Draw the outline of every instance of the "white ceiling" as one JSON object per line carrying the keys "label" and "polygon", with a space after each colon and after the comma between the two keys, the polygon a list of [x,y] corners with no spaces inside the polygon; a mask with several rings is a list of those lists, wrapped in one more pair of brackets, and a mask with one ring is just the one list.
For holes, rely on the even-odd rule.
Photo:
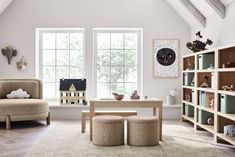
{"label": "white ceiling", "polygon": [[206,17],[208,17],[215,13],[215,12],[211,7],[206,1],[207,0],[190,0],[190,1],[202,14]]}
{"label": "white ceiling", "polygon": [[[189,25],[200,24],[197,20],[191,13],[181,2],[181,0],[166,0],[181,16]],[[207,0],[189,0],[206,18],[210,16],[216,12],[209,6],[209,4],[205,1]],[[14,1],[12,0],[0,0],[0,14]],[[235,2],[235,0],[219,0],[226,6],[234,2]]]}
{"label": "white ceiling", "polygon": [[234,2],[234,0],[221,0],[221,2],[225,5],[227,5]]}
{"label": "white ceiling", "polygon": [[13,0],[0,0],[0,15],[9,5],[10,4],[11,4]]}
{"label": "white ceiling", "polygon": [[[197,24],[201,25],[200,23],[192,14],[184,5],[181,1],[182,0],[166,0],[176,11],[190,26]],[[206,18],[212,15],[213,14],[215,14],[215,10],[205,1],[207,0],[189,0],[197,9],[198,10],[200,11],[202,15],[206,17]],[[226,6],[227,6],[232,3],[235,2],[235,0],[219,0]]]}

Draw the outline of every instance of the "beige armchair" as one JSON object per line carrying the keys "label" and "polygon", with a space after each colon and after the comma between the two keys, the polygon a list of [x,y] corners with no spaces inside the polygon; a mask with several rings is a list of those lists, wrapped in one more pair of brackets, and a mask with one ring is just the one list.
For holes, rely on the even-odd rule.
{"label": "beige armchair", "polygon": [[[38,120],[42,120],[46,119],[47,125],[51,124],[50,123],[50,114],[49,109],[48,102],[42,99],[42,83],[40,80],[34,79],[0,79],[0,121],[6,122],[6,129],[10,129],[11,127],[11,122],[14,121],[19,121]],[[6,98],[6,95],[10,93],[12,90],[16,90],[20,88],[26,91],[27,91],[30,96],[30,98],[26,99],[10,99]]]}

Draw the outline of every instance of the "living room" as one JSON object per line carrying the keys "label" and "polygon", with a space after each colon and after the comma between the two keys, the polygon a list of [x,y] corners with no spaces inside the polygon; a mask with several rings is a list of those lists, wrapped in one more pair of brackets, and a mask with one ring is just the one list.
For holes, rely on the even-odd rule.
{"label": "living room", "polygon": [[234,28],[235,5],[234,0],[146,0],[40,0],[0,0],[0,138],[0,156],[99,156],[233,156],[235,152],[234,146],[235,142],[235,108],[232,104],[235,97],[233,86],[235,82],[235,57],[233,53],[235,49]]}

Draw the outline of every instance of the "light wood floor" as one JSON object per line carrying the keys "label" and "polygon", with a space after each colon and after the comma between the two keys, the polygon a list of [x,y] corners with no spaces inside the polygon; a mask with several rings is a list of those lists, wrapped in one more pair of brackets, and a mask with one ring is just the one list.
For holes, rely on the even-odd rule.
{"label": "light wood floor", "polygon": [[[5,130],[5,125],[4,123],[0,123],[0,157],[22,157],[27,154],[32,146],[37,143],[44,134],[45,134],[51,129],[56,126],[67,125],[81,125],[81,121],[52,121],[50,126],[45,125],[45,122],[39,122],[32,121],[28,122],[16,122],[12,124],[12,129],[10,130]],[[216,144],[213,141],[212,135],[204,131],[200,131],[194,132],[193,128],[189,123],[185,123],[180,121],[164,121],[164,124],[184,125],[185,126],[193,130],[191,131],[198,134],[203,138],[205,139],[210,143],[220,147],[216,147],[224,152],[229,156],[234,157],[235,151],[235,147],[230,147],[226,145]],[[88,131],[89,127],[86,131]]]}

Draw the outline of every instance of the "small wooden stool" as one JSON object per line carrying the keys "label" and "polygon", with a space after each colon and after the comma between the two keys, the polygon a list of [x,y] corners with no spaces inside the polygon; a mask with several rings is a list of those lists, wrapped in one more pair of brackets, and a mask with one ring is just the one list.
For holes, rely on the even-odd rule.
{"label": "small wooden stool", "polygon": [[103,115],[101,116],[97,116],[93,117],[93,140],[93,144],[101,146],[112,146],[123,145],[124,143],[124,117],[119,116]]}
{"label": "small wooden stool", "polygon": [[159,122],[156,116],[132,116],[127,118],[127,141],[128,145],[137,146],[151,146],[158,145],[159,143]]}
{"label": "small wooden stool", "polygon": [[[133,110],[99,110],[95,111],[95,116],[102,115],[108,115],[121,116],[125,117],[137,115],[137,111]],[[84,133],[86,128],[86,119],[87,115],[89,118],[90,113],[89,110],[84,110],[82,111],[82,115],[81,120],[82,118],[81,132]]]}

